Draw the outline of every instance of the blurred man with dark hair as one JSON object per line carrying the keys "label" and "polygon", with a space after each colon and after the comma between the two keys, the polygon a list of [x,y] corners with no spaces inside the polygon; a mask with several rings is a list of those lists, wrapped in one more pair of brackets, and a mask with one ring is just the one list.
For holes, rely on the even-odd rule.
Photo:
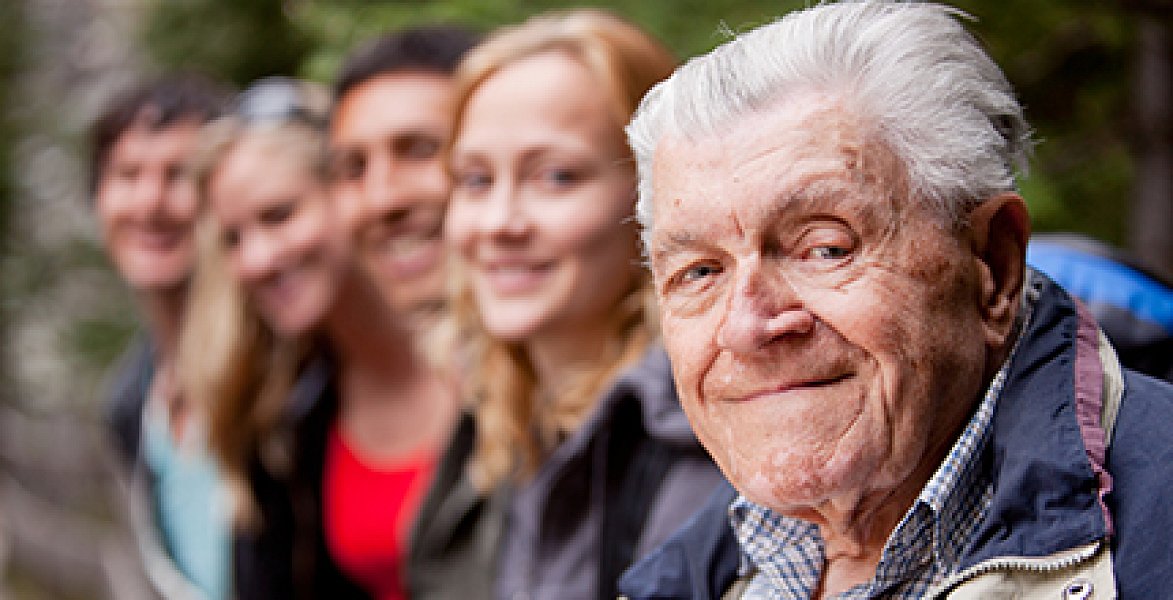
{"label": "blurred man with dark hair", "polygon": [[334,90],[336,98],[344,98],[351,90],[376,77],[411,72],[448,76],[452,75],[463,56],[479,40],[477,34],[463,27],[451,25],[431,25],[402,30],[378,38],[359,48],[346,62],[337,77]]}
{"label": "blurred man with dark hair", "polygon": [[186,173],[186,163],[196,144],[201,126],[221,113],[228,95],[217,83],[198,75],[183,73],[138,84],[115,97],[91,126],[91,193],[106,252],[116,269],[134,293],[145,322],[145,331],[127,350],[113,374],[106,414],[128,471],[131,515],[150,577],[166,597],[226,597],[227,527],[215,501],[219,489],[218,478],[181,398],[176,393],[172,368],[194,254],[193,221],[196,209],[195,189]]}
{"label": "blurred man with dark hair", "polygon": [[463,54],[477,42],[476,34],[457,26],[437,25],[404,30],[383,36],[356,51],[344,65],[335,84],[336,96],[330,131],[337,194],[356,209],[359,253],[373,271],[395,309],[429,322],[444,303],[444,250],[440,233],[451,187],[442,160],[442,151],[451,136],[454,88],[451,76]]}
{"label": "blurred man with dark hair", "polygon": [[[445,336],[436,334],[445,307],[446,253],[441,234],[451,188],[442,156],[452,134],[456,92],[453,74],[464,55],[477,41],[477,35],[456,25],[432,25],[389,32],[359,48],[344,64],[335,83],[335,98],[329,131],[333,192],[354,233],[358,257],[380,287],[396,320],[411,328],[412,343],[446,378],[455,372]],[[462,413],[452,427],[452,434],[433,469],[430,486],[417,510],[405,558],[407,596],[416,600],[432,598],[483,598],[491,594],[490,575],[503,510],[499,502],[477,491],[467,479],[465,465],[475,437],[472,416]],[[373,564],[394,551],[394,539],[354,543],[347,547],[333,547],[350,564]],[[361,407],[349,409],[348,418],[362,422]],[[440,409],[444,404],[436,399],[428,403]]]}

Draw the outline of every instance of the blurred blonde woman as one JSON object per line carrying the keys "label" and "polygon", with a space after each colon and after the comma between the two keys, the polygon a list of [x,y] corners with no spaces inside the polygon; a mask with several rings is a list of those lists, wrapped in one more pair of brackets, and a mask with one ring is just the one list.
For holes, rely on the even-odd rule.
{"label": "blurred blonde woman", "polygon": [[648,277],[641,265],[637,231],[632,219],[637,175],[622,130],[644,92],[674,69],[673,56],[650,36],[615,16],[591,9],[539,16],[499,32],[469,54],[458,70],[458,112],[449,161],[455,184],[444,231],[461,264],[456,313],[472,345],[471,397],[477,401],[478,441],[469,471],[480,488],[510,490],[493,591],[497,598],[614,598],[614,582],[625,567],[663,539],[693,511],[721,477],[693,436],[675,394],[667,359],[658,345]]}
{"label": "blurred blonde woman", "polygon": [[210,406],[211,442],[236,497],[235,585],[238,598],[406,598],[407,550],[416,516],[458,413],[455,386],[415,350],[412,325],[389,306],[377,284],[353,256],[351,210],[332,199],[324,132],[325,96],[317,88],[289,79],[268,79],[255,84],[240,97],[236,115],[212,124],[205,132],[196,172],[203,214],[194,304],[183,342],[182,369],[191,398]]}

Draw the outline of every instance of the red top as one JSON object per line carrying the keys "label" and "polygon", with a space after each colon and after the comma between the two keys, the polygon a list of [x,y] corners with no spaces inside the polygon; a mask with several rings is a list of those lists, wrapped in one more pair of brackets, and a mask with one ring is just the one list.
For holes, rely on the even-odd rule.
{"label": "red top", "polygon": [[431,449],[416,452],[411,455],[387,464],[373,464],[358,456],[335,422],[330,432],[326,450],[323,511],[326,543],[334,559],[344,573],[379,600],[402,600],[407,598],[403,576],[405,548],[415,516],[434,471],[435,456]]}

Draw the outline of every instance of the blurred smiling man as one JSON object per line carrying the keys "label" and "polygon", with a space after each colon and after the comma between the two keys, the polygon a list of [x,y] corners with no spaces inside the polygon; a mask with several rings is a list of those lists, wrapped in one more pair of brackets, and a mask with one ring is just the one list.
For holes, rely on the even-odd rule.
{"label": "blurred smiling man", "polygon": [[106,408],[108,422],[124,458],[133,520],[149,575],[162,593],[215,599],[227,596],[227,522],[218,503],[218,473],[204,450],[202,426],[179,392],[174,366],[195,254],[193,229],[197,206],[196,191],[186,166],[204,124],[222,113],[228,95],[218,84],[194,74],[177,74],[142,83],[113,98],[91,128],[93,205],[108,257],[135,296],[146,329],[126,351],[114,372]]}
{"label": "blurred smiling man", "polygon": [[1173,584],[1173,559],[1153,535],[1173,525],[1168,499],[1173,475],[1173,444],[1163,429],[1173,416],[1173,387],[1119,368],[1114,352],[1087,312],[1061,289],[1023,265],[1030,221],[1014,180],[1029,150],[1029,130],[1008,81],[947,7],[925,3],[865,1],[818,5],[744,35],[687,65],[648,94],[628,129],[641,171],[640,215],[676,383],[691,425],[735,489],[720,495],[668,545],[629,572],[620,588],[634,598],[1100,598],[1163,597]]}
{"label": "blurred smiling man", "polygon": [[443,306],[445,291],[445,251],[440,234],[451,188],[441,155],[451,135],[455,92],[451,76],[461,58],[478,39],[472,32],[455,26],[430,26],[399,31],[379,38],[358,50],[345,64],[335,86],[336,97],[330,130],[336,193],[355,220],[359,252],[382,286],[394,310],[426,322]]}

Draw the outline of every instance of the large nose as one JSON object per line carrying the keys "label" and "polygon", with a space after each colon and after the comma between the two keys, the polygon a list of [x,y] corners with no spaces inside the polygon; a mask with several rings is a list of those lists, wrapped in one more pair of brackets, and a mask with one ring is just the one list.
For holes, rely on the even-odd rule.
{"label": "large nose", "polygon": [[736,277],[734,287],[728,300],[724,317],[717,331],[718,346],[735,354],[752,354],[767,350],[776,343],[790,337],[808,334],[814,329],[814,317],[804,304],[797,290],[777,267],[755,259],[743,265]]}
{"label": "large nose", "polygon": [[236,250],[236,257],[237,275],[241,282],[247,284],[252,284],[262,281],[277,271],[280,252],[278,243],[272,236],[264,233],[251,233],[242,235]]}

